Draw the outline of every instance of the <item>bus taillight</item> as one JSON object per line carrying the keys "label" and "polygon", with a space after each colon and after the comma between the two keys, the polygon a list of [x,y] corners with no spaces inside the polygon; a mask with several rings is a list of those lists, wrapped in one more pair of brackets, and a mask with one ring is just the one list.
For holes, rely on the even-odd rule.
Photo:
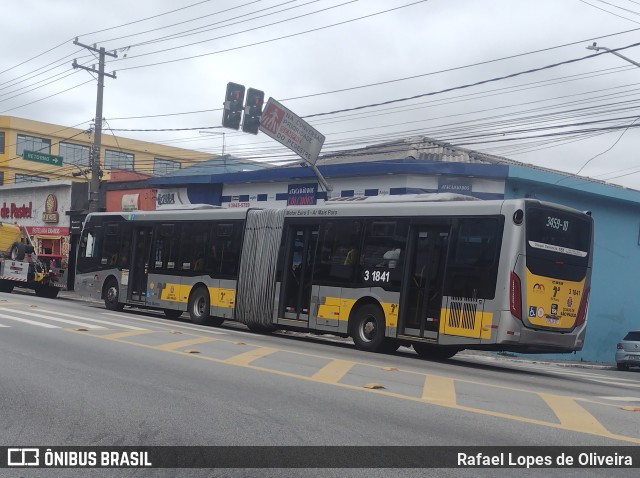
{"label": "bus taillight", "polygon": [[577,326],[581,325],[585,322],[587,315],[588,302],[589,298],[590,291],[590,287],[587,287],[582,297],[578,311],[577,317],[575,325]]}
{"label": "bus taillight", "polygon": [[517,274],[512,270],[510,280],[510,307],[512,315],[521,320],[522,320],[522,306],[521,285],[521,281]]}

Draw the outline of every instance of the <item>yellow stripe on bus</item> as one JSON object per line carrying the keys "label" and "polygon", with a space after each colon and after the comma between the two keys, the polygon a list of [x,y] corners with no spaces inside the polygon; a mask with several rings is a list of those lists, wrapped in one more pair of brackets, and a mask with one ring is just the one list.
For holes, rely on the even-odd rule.
{"label": "yellow stripe on bus", "polygon": [[473,315],[473,319],[471,323],[460,319],[459,314],[457,310],[452,313],[452,310],[448,308],[442,308],[440,321],[439,332],[443,334],[477,338],[490,339],[491,335],[493,318],[493,313],[476,310]]}
{"label": "yellow stripe on bus", "polygon": [[[319,318],[331,319],[343,321],[348,321],[355,303],[357,299],[334,297],[327,296],[319,306],[318,313]],[[398,319],[398,303],[381,302],[380,304],[384,313],[387,326],[396,327]]]}
{"label": "yellow stripe on bus", "polygon": [[[160,294],[160,299],[170,301],[184,303],[188,302],[188,300],[192,287],[191,285],[173,284],[169,283],[165,285]],[[234,308],[235,304],[235,289],[210,287],[208,288],[210,295],[211,305],[219,307]]]}

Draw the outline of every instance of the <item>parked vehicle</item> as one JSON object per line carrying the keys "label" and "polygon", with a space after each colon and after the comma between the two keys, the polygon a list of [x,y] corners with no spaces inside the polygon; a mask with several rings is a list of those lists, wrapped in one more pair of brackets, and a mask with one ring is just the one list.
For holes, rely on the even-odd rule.
{"label": "parked vehicle", "polygon": [[53,298],[57,297],[59,290],[64,287],[63,275],[57,271],[49,268],[39,260],[26,230],[19,225],[7,223],[0,223],[0,292],[11,293],[15,287],[31,289],[40,297]]}
{"label": "parked vehicle", "polygon": [[628,332],[622,341],[618,343],[615,357],[618,370],[628,370],[631,366],[640,367],[640,330],[636,331],[632,331]]}

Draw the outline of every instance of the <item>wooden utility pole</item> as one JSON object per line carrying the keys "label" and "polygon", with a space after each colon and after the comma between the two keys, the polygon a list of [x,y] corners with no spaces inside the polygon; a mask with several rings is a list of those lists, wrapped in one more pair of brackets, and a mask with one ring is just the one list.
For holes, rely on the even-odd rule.
{"label": "wooden utility pole", "polygon": [[105,73],[105,56],[108,55],[114,58],[118,58],[115,52],[107,52],[104,47],[98,48],[94,45],[92,46],[81,44],[76,37],[73,43],[78,46],[85,48],[99,55],[98,71],[93,64],[91,68],[81,65],[79,65],[75,59],[72,64],[73,68],[80,68],[96,74],[98,83],[97,90],[95,125],[94,138],[90,164],[91,170],[91,179],[89,185],[89,212],[93,212],[98,211],[99,207],[100,189],[100,180],[101,172],[100,161],[102,122],[104,77],[116,78],[115,70],[112,74]]}

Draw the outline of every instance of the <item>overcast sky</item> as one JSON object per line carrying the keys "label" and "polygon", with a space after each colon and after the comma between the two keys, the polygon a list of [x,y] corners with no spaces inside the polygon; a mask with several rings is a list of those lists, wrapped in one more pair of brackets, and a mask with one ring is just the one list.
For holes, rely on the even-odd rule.
{"label": "overcast sky", "polygon": [[[96,81],[87,71],[71,68],[73,59],[87,66],[97,63],[90,52],[73,44],[73,39],[117,51],[118,58],[108,58],[106,71],[116,71],[117,79],[107,78],[104,99],[105,134],[118,135],[217,154],[222,153],[222,134],[199,134],[201,129],[224,134],[226,152],[238,156],[258,158],[281,151],[285,159],[292,155],[262,133],[256,136],[219,128],[226,84],[231,81],[262,90],[307,120],[327,137],[323,153],[418,135],[536,165],[584,175],[640,189],[640,120],[635,124],[640,98],[640,68],[610,53],[535,72],[524,72],[595,54],[585,47],[594,41],[611,50],[640,42],[640,1],[626,0],[219,0],[112,0],[103,3],[80,0],[23,0],[2,11],[5,46],[0,67],[0,113],[67,126],[88,127],[95,115]],[[314,115],[418,96],[424,97],[329,115]],[[640,46],[618,52],[640,63]],[[123,131],[119,130],[190,129],[183,131]],[[519,73],[524,73],[505,80],[498,78]]]}

